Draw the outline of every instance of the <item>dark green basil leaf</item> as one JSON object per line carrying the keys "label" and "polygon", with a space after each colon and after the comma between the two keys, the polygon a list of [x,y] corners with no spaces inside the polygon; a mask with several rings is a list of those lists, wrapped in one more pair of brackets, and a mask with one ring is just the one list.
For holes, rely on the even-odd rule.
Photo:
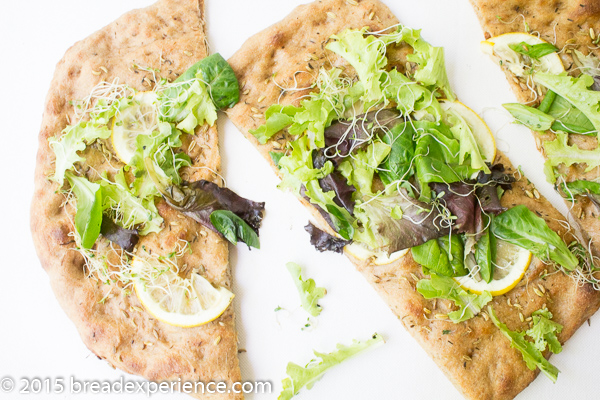
{"label": "dark green basil leaf", "polygon": [[351,218],[346,210],[343,211],[339,208],[330,204],[327,204],[327,211],[329,214],[333,223],[335,229],[344,239],[349,240],[353,239],[354,233],[354,229],[351,222]]}
{"label": "dark green basil leaf", "polygon": [[[195,76],[202,79],[206,83],[213,102],[218,109],[222,109],[232,107],[239,101],[239,85],[234,72],[228,63],[219,53],[215,53],[201,60],[191,68],[198,67]],[[197,76],[199,72],[201,76]]]}
{"label": "dark green basil leaf", "polygon": [[274,164],[279,168],[279,162],[284,155],[285,157],[285,153],[283,152],[270,151],[269,154]]}
{"label": "dark green basil leaf", "polygon": [[411,160],[414,158],[414,146],[413,137],[415,133],[411,123],[401,123],[396,125],[382,136],[383,141],[391,146],[390,153],[384,161],[379,167],[378,174],[382,181],[387,185],[394,181],[401,179],[406,181],[412,174]]}
{"label": "dark green basil leaf", "polygon": [[[494,266],[496,259],[496,237],[491,233],[489,228],[486,229],[477,242],[475,246],[475,258],[480,268],[479,273],[484,281],[489,283],[493,280]],[[493,219],[493,215],[487,218]]]}
{"label": "dark green basil leaf", "polygon": [[250,247],[260,248],[259,238],[255,231],[242,219],[232,212],[227,210],[215,210],[210,215],[210,220],[213,226],[228,240],[233,244],[236,245],[238,240],[244,242]]}
{"label": "dark green basil leaf", "polygon": [[416,246],[411,248],[413,259],[427,270],[447,277],[460,276],[465,276],[468,272],[464,265],[464,246],[459,235],[451,235],[451,237],[445,236],[435,239],[430,240],[422,245]]}
{"label": "dark green basil leaf", "polygon": [[570,133],[588,134],[596,132],[595,128],[586,115],[561,96],[556,95],[556,96],[547,113],[557,119],[552,126],[552,130],[558,130]]}
{"label": "dark green basil leaf", "polygon": [[540,259],[545,261],[552,260],[559,264],[568,270],[573,270],[579,263],[577,258],[570,251],[558,234],[549,228],[544,220],[531,211],[525,205],[519,205],[500,214],[494,218],[492,225],[492,233],[499,238],[510,243],[528,250]]}
{"label": "dark green basil leaf", "polygon": [[533,45],[529,44],[525,42],[520,42],[522,43],[508,45],[512,50],[516,52],[527,56],[533,59],[539,59],[544,56],[558,51],[558,49],[553,45],[549,43],[541,43]]}

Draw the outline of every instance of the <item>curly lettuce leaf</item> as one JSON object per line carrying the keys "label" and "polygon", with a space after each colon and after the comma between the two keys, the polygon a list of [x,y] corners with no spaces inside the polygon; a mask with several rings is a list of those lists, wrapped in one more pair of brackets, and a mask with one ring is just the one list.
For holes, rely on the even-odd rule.
{"label": "curly lettuce leaf", "polygon": [[568,247],[556,232],[550,229],[544,220],[531,211],[524,205],[518,205],[500,214],[494,218],[491,228],[494,235],[503,240],[532,252],[537,257],[543,260],[552,260],[568,270],[572,270],[578,266],[579,262],[576,256],[572,254]]}
{"label": "curly lettuce leaf", "polygon": [[326,49],[334,52],[342,57],[352,65],[357,73],[364,92],[362,99],[366,102],[370,102],[379,103],[383,98],[381,86],[381,81],[384,74],[383,68],[387,65],[387,59],[385,56],[385,43],[377,39],[375,35],[369,35],[365,36],[366,28],[359,30],[348,29],[337,35],[330,36],[334,40],[327,44]]}
{"label": "curly lettuce leaf", "polygon": [[283,106],[278,104],[274,104],[269,107],[265,113],[266,123],[253,130],[248,131],[256,137],[260,144],[265,144],[270,138],[283,129],[289,127],[294,121],[294,115],[302,109],[300,108],[289,105],[290,106]]}
{"label": "curly lettuce leaf", "polygon": [[591,76],[584,74],[577,78],[566,75],[566,73],[557,75],[539,72],[534,75],[535,82],[554,92],[565,99],[582,112],[587,117],[594,127],[596,131],[600,130],[600,92],[587,89],[594,84],[594,80]]}
{"label": "curly lettuce leaf", "polygon": [[481,170],[486,173],[490,173],[489,169],[483,159],[479,146],[471,129],[465,119],[452,109],[448,109],[445,116],[447,122],[454,137],[459,143],[459,164],[464,165],[466,161],[470,160],[470,167],[475,170]]}
{"label": "curly lettuce leaf", "polygon": [[373,141],[366,149],[356,151],[351,159],[348,159],[341,163],[338,169],[350,184],[354,185],[361,194],[366,195],[371,195],[374,174],[379,165],[381,164],[391,151],[390,145],[379,141]]}
{"label": "curly lettuce leaf", "polygon": [[547,346],[552,353],[557,354],[562,351],[562,347],[556,335],[562,331],[563,326],[551,320],[553,316],[551,312],[547,308],[543,308],[532,313],[532,318],[533,326],[525,333],[534,340],[534,346],[540,351],[544,351]]}
{"label": "curly lettuce leaf", "polygon": [[102,221],[102,200],[103,192],[102,188],[99,184],[93,183],[84,177],[78,177],[69,172],[66,172],[66,177],[70,184],[77,201],[77,209],[74,221],[75,227],[80,239],[80,245],[86,249],[90,249],[94,244],[100,233]]}
{"label": "curly lettuce leaf", "polygon": [[452,278],[435,274],[431,274],[431,279],[421,279],[417,284],[417,290],[424,298],[429,299],[437,298],[451,300],[459,309],[448,314],[449,319],[453,322],[457,323],[468,320],[478,314],[485,305],[492,300],[492,296],[488,291],[484,291],[481,295],[471,294],[462,289]]}
{"label": "curly lettuce leaf", "polygon": [[396,43],[405,42],[413,48],[413,53],[408,55],[406,59],[419,65],[419,69],[415,72],[414,76],[415,80],[431,88],[440,88],[443,92],[448,100],[455,101],[455,96],[451,89],[445,66],[444,53],[443,48],[431,46],[428,42],[421,38],[420,31],[403,26],[399,26],[396,32],[386,35],[382,35],[382,40],[387,43]]}
{"label": "curly lettuce leaf", "polygon": [[326,295],[326,289],[321,287],[317,287],[313,279],[303,279],[301,267],[297,264],[289,261],[286,266],[293,279],[299,294],[301,300],[302,308],[314,317],[318,316],[321,313],[322,309],[318,302],[322,298]]}
{"label": "curly lettuce leaf", "polygon": [[100,125],[90,121],[84,121],[75,125],[67,126],[63,132],[62,136],[57,138],[53,137],[49,139],[49,143],[54,152],[56,157],[55,164],[55,170],[52,179],[61,186],[64,184],[65,172],[71,170],[75,163],[84,161],[84,158],[77,153],[82,151],[96,140],[110,138],[111,130],[105,125]]}
{"label": "curly lettuce leaf", "polygon": [[288,376],[282,381],[283,389],[279,395],[277,400],[289,400],[294,396],[298,394],[303,387],[305,387],[310,390],[317,381],[321,379],[325,372],[330,368],[341,363],[345,360],[370,347],[384,342],[383,338],[378,334],[374,334],[372,338],[362,342],[356,340],[349,346],[338,344],[336,350],[330,353],[322,353],[314,351],[316,358],[312,360],[304,367],[290,362],[287,366],[286,372]]}
{"label": "curly lettuce leaf", "polygon": [[555,383],[558,376],[559,370],[546,359],[534,343],[532,343],[525,339],[525,332],[516,332],[511,330],[503,323],[499,321],[492,307],[488,306],[488,312],[492,321],[510,341],[512,347],[520,351],[525,362],[528,368],[533,371],[537,368]]}
{"label": "curly lettuce leaf", "polygon": [[575,198],[574,196],[578,195],[587,196],[600,211],[600,183],[598,182],[582,180],[578,180],[576,181],[570,182],[563,184],[562,189],[565,197],[570,201],[574,202]]}
{"label": "curly lettuce leaf", "polygon": [[414,112],[421,111],[425,111],[432,116],[435,121],[439,121],[442,115],[442,111],[440,105],[435,96],[430,90],[407,77],[395,69],[388,73],[389,82],[384,89],[384,94],[386,98],[394,101],[397,105],[397,109],[404,115],[409,115]]}
{"label": "curly lettuce leaf", "polygon": [[396,125],[385,133],[382,137],[383,142],[390,146],[390,152],[383,162],[379,165],[378,174],[383,183],[387,185],[395,181],[406,181],[411,177],[414,172],[412,162],[414,155],[414,143],[413,139],[416,133],[411,123],[401,123]]}
{"label": "curly lettuce leaf", "polygon": [[163,221],[155,205],[153,195],[143,198],[136,196],[127,183],[122,169],[115,176],[115,182],[112,182],[107,179],[100,180],[99,183],[102,187],[102,207],[104,211],[110,211],[116,223],[126,229],[139,228],[140,235],[146,235],[152,232],[160,232]]}
{"label": "curly lettuce leaf", "polygon": [[552,167],[560,165],[558,164],[563,164],[568,167],[576,163],[587,164],[586,172],[590,171],[594,168],[600,166],[600,147],[593,150],[585,150],[581,149],[575,144],[571,146],[568,143],[568,133],[558,132],[556,134],[556,139],[552,141],[543,141],[543,147],[547,156],[546,167]]}

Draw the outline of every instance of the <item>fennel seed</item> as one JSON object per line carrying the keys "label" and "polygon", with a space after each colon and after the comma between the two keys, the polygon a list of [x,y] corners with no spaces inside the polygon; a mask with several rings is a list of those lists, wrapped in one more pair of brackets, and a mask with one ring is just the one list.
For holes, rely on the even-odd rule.
{"label": "fennel seed", "polygon": [[540,297],[543,297],[543,295],[541,291],[539,289],[535,288],[533,290],[536,295]]}
{"label": "fennel seed", "polygon": [[532,321],[532,317],[528,317],[524,320],[527,322],[531,322]]}
{"label": "fennel seed", "polygon": [[375,14],[374,11],[371,11],[371,12],[368,17],[370,19],[368,20],[373,20],[374,14]]}
{"label": "fennel seed", "polygon": [[463,360],[467,361],[471,361],[472,359],[472,358],[466,355],[463,355]]}
{"label": "fennel seed", "polygon": [[521,321],[522,322],[526,321],[525,320],[523,313],[520,312],[519,314],[519,318]]}
{"label": "fennel seed", "polygon": [[486,322],[487,321],[489,320],[489,317],[487,313],[488,312],[482,311],[481,314]]}
{"label": "fennel seed", "polygon": [[259,113],[257,114],[256,114],[251,115],[255,118],[262,118],[263,116],[264,115]]}
{"label": "fennel seed", "polygon": [[595,38],[595,33],[593,27],[590,27],[589,32],[590,38],[593,40],[595,40],[596,36]]}
{"label": "fennel seed", "polygon": [[539,191],[536,189],[534,189],[533,192],[535,198],[539,200],[541,196],[540,195]]}
{"label": "fennel seed", "polygon": [[538,284],[538,287],[542,293],[546,293],[544,292],[546,291],[544,286],[540,284]]}
{"label": "fennel seed", "polygon": [[533,198],[534,197],[532,192],[528,190],[525,190],[526,195],[530,198]]}
{"label": "fennel seed", "polygon": [[250,93],[250,89],[246,89],[242,94],[244,95],[248,95]]}
{"label": "fennel seed", "polygon": [[108,71],[106,67],[102,66],[100,68],[104,73],[108,73]]}
{"label": "fennel seed", "polygon": [[257,102],[260,103],[266,98],[266,96],[262,96],[258,98]]}
{"label": "fennel seed", "polygon": [[355,0],[346,0],[347,3],[351,5],[357,6],[358,4],[359,3]]}
{"label": "fennel seed", "polygon": [[447,320],[449,318],[448,315],[444,314],[436,314],[435,317],[436,319],[443,320]]}
{"label": "fennel seed", "polygon": [[415,274],[414,273],[410,273],[411,276],[415,282],[418,282],[419,280]]}
{"label": "fennel seed", "polygon": [[92,74],[96,76],[99,76],[101,73],[101,71],[98,71],[92,70]]}
{"label": "fennel seed", "polygon": [[330,18],[334,19],[336,18],[336,14],[335,14],[332,12],[327,12],[326,15]]}
{"label": "fennel seed", "polygon": [[260,112],[259,111],[256,107],[255,107],[251,107],[251,112],[255,114]]}
{"label": "fennel seed", "polygon": [[214,345],[218,345],[219,344],[221,340],[221,336],[219,336],[215,339],[214,344]]}
{"label": "fennel seed", "polygon": [[188,56],[189,57],[190,57],[194,54],[190,51],[184,51],[184,55]]}
{"label": "fennel seed", "polygon": [[431,312],[431,310],[427,309],[429,308],[424,307],[423,310],[426,314],[430,314]]}
{"label": "fennel seed", "polygon": [[510,298],[507,298],[506,301],[507,305],[512,307],[511,301]]}

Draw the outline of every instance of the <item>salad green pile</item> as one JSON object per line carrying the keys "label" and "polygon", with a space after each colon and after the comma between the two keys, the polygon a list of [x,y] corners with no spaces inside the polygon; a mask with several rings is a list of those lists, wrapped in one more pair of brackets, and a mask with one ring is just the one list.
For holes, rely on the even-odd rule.
{"label": "salad green pile", "polygon": [[547,158],[545,172],[549,183],[558,183],[561,189],[566,189],[565,185],[581,186],[591,184],[590,189],[584,193],[561,190],[564,197],[573,200],[573,195],[600,195],[600,191],[593,184],[597,182],[587,180],[571,181],[567,175],[567,168],[575,164],[584,164],[586,173],[600,166],[600,147],[593,149],[582,149],[569,141],[569,135],[583,135],[597,138],[600,127],[600,60],[592,53],[585,55],[575,49],[572,53],[577,69],[578,76],[573,76],[566,73],[556,74],[532,70],[533,81],[547,92],[537,108],[516,103],[505,104],[504,106],[518,122],[535,131],[542,132],[551,131],[555,137],[543,140],[543,147]]}
{"label": "salad green pile", "polygon": [[[384,33],[372,33],[365,30],[346,30],[332,37],[325,48],[345,59],[356,72],[356,77],[349,76],[339,67],[320,68],[312,93],[301,100],[298,106],[274,104],[265,111],[265,123],[251,132],[263,145],[278,132],[285,131],[291,137],[286,150],[270,153],[283,175],[280,187],[308,200],[316,207],[338,236],[333,237],[311,225],[307,227],[313,244],[320,250],[342,251],[345,245],[354,243],[375,254],[389,254],[411,247],[413,257],[432,278],[432,282],[422,284],[423,294],[441,293],[437,297],[456,299],[465,297],[454,288],[442,288],[439,284],[448,278],[473,274],[488,282],[494,279],[496,237],[530,250],[541,259],[558,263],[569,271],[579,263],[564,243],[541,219],[523,206],[506,211],[499,203],[503,192],[511,188],[514,178],[504,173],[503,167],[486,158],[484,148],[468,122],[452,105],[455,97],[450,87],[445,69],[443,49],[432,46],[420,37],[420,32],[400,25]],[[398,65],[386,58],[391,47],[409,47],[408,64]],[[478,300],[477,312],[488,301],[487,296]],[[455,318],[457,322],[474,313],[461,313]]]}
{"label": "salad green pile", "polygon": [[[215,123],[218,109],[233,106],[239,99],[239,86],[232,69],[219,54],[214,54],[195,64],[171,84],[162,78],[150,92],[138,92],[124,84],[102,82],[94,88],[90,96],[82,101],[74,103],[78,122],[67,126],[60,136],[49,140],[56,157],[54,175],[50,178],[62,186],[67,181],[75,198],[76,214],[74,220],[77,245],[84,250],[92,249],[100,234],[120,245],[124,250],[131,251],[137,242],[138,236],[161,231],[163,221],[155,205],[155,199],[163,195],[172,206],[178,205],[198,220],[209,228],[222,234],[233,243],[241,240],[254,247],[259,247],[257,233],[264,205],[241,198],[229,190],[205,181],[189,183],[183,181],[179,172],[182,167],[191,165],[190,157],[181,149],[183,133],[193,134],[197,126]],[[142,117],[152,122],[150,128],[134,137],[133,154],[115,173],[99,172],[91,168],[84,168],[86,149],[93,145],[99,148],[111,163],[110,147],[106,141],[117,125],[124,123],[118,117],[141,108],[147,113]],[[132,127],[142,122],[133,120]]]}

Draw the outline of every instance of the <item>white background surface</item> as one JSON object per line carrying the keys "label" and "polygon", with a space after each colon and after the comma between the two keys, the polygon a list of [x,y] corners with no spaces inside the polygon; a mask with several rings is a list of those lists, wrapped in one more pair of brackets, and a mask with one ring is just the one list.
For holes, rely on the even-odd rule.
{"label": "white background surface", "polygon": [[[223,114],[219,120],[224,175],[229,187],[243,196],[266,202],[267,213],[261,233],[262,250],[249,252],[243,245],[230,249],[235,278],[235,303],[241,347],[248,352],[240,354],[243,380],[272,381],[275,393],[254,398],[276,398],[288,360],[303,364],[311,359],[313,349],[325,352],[333,350],[336,343],[368,338],[374,331],[383,334],[387,344],[363,353],[330,371],[312,390],[302,392],[299,399],[461,399],[460,394],[406,331],[377,294],[345,258],[336,254],[319,254],[310,247],[304,228],[309,214],[291,195],[277,191],[275,174]],[[0,241],[2,260],[0,287],[0,377],[19,379],[38,377],[113,380],[125,375],[97,359],[82,343],[74,327],[57,304],[31,242],[28,219],[37,141],[44,101],[55,65],[68,47],[129,10],[152,3],[144,0],[67,0],[39,1],[4,1],[0,15],[0,76],[3,84],[0,88],[0,159],[2,190],[0,198]],[[388,0],[388,5],[405,25],[422,29],[425,39],[446,49],[446,62],[450,80],[459,98],[483,116],[496,135],[499,149],[507,152],[514,165],[521,164],[528,177],[563,211],[565,206],[542,176],[542,160],[527,129],[511,125],[499,104],[515,101],[501,71],[478,50],[482,32],[467,0]],[[557,385],[541,375],[518,399],[595,398],[600,350],[596,344],[600,327],[595,317],[566,344],[562,354],[551,357],[561,372]],[[228,58],[251,35],[284,17],[301,1],[269,0],[206,0],[210,48]],[[307,315],[299,306],[299,299],[284,263],[294,260],[304,266],[304,273],[329,291],[321,303],[324,309],[314,329],[302,331]],[[9,395],[0,392],[0,398],[36,397],[40,398],[119,399],[141,398],[145,395],[18,395],[15,390]],[[154,396],[158,398],[188,398],[180,394]],[[278,305],[290,312],[273,312]]]}

